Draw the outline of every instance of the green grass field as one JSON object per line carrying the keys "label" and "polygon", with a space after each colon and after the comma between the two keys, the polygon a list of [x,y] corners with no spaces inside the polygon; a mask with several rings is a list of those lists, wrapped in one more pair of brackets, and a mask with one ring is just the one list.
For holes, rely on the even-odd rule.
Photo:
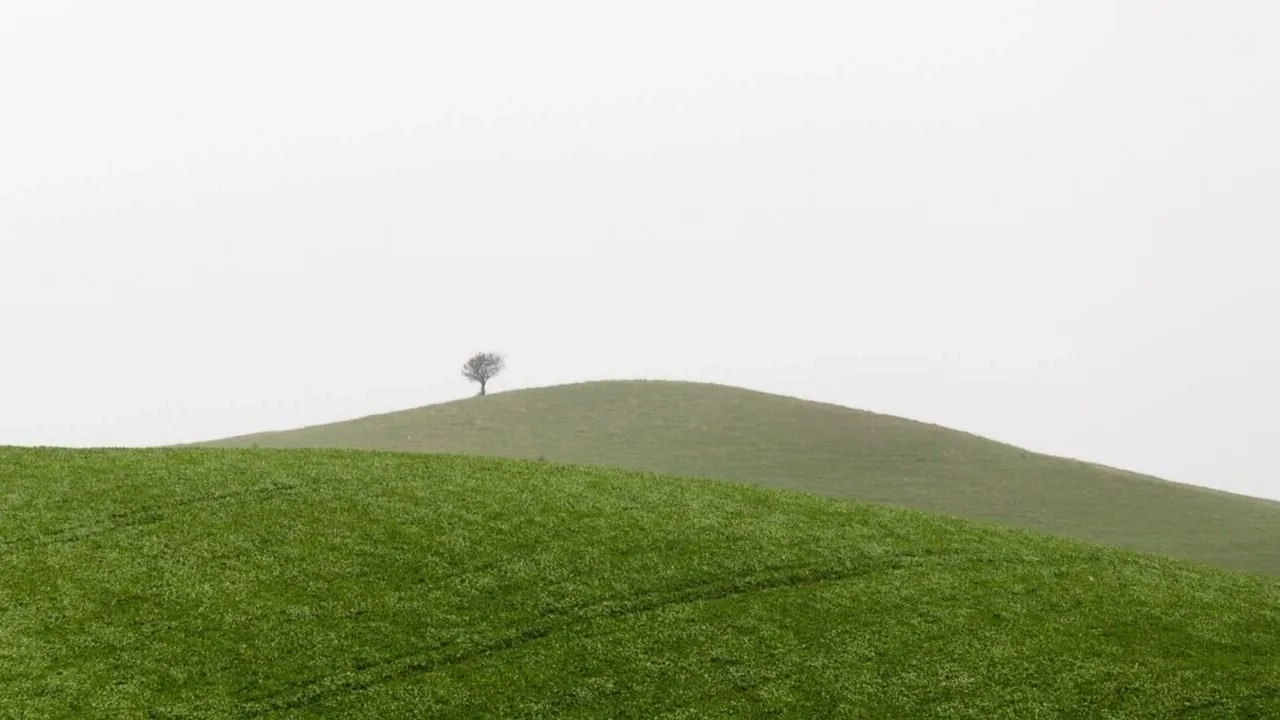
{"label": "green grass field", "polygon": [[728,717],[855,718],[1276,718],[1280,712],[1280,580],[916,512],[737,484],[510,460],[342,451],[0,449],[0,718],[462,718],[480,717],[661,718]]}
{"label": "green grass field", "polygon": [[1280,575],[1280,503],[1178,484],[1082,462],[1046,456],[941,427],[840,407],[721,386],[674,382],[628,381],[591,383],[509,392],[312,428],[247,436],[212,443],[224,447],[339,448],[434,452],[550,460],[730,480],[904,506],[1198,561],[1234,570]]}

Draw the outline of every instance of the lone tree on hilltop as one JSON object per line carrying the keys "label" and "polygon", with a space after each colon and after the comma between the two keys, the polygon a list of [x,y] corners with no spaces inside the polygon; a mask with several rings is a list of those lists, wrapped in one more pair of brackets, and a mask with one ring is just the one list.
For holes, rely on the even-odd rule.
{"label": "lone tree on hilltop", "polygon": [[466,362],[462,368],[462,375],[472,382],[478,382],[480,386],[479,396],[486,395],[486,383],[505,369],[505,360],[503,356],[497,353],[477,353]]}

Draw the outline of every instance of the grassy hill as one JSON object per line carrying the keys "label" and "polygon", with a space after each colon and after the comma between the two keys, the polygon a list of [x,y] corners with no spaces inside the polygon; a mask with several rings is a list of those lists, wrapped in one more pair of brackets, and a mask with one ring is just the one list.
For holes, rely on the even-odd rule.
{"label": "grassy hill", "polygon": [[757,717],[832,718],[1275,718],[1280,712],[1280,581],[911,511],[728,483],[496,459],[339,451],[0,449],[0,718],[39,718]]}
{"label": "grassy hill", "polygon": [[211,443],[223,447],[342,448],[473,454],[606,466],[739,481],[916,508],[1204,562],[1231,569],[1280,575],[1280,504],[1171,482],[1091,464],[1041,455],[965,433],[885,415],[722,386],[678,382],[626,381],[589,383],[509,392],[311,428],[246,436]]}

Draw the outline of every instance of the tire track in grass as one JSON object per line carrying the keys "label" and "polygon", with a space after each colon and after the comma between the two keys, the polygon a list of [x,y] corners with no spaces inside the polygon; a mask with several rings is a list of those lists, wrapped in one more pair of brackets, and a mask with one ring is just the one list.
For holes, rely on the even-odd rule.
{"label": "tire track in grass", "polygon": [[442,668],[463,664],[473,660],[511,651],[582,623],[602,619],[622,619],[674,607],[781,589],[832,583],[906,568],[916,563],[902,561],[915,558],[894,558],[873,566],[858,568],[820,566],[777,567],[755,577],[711,581],[675,590],[668,589],[652,592],[630,599],[611,598],[563,612],[545,616],[542,623],[471,646],[450,650],[450,642],[426,652],[390,658],[370,666],[293,683],[294,693],[284,690],[273,695],[242,703],[237,714],[248,717],[263,717],[270,713],[301,709],[342,693],[352,693],[417,675],[428,674]]}

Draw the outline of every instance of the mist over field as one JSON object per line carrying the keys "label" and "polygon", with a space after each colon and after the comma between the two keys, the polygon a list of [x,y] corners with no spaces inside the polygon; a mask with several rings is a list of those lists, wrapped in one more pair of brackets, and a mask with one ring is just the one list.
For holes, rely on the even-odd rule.
{"label": "mist over field", "polygon": [[1280,451],[1269,430],[1280,399],[1280,325],[1274,322],[1280,110],[1270,89],[1280,54],[1269,33],[1280,11],[1266,3],[923,1],[856,8],[843,3],[658,2],[623,10],[585,2],[434,4],[377,1],[356,7],[288,1],[197,4],[131,0],[103,5],[68,2],[8,3],[0,12],[0,322],[6,330],[0,370],[0,443],[151,446],[317,423],[462,397],[470,392],[456,366],[482,348],[507,352],[511,368],[495,390],[598,379],[645,377],[722,382],[936,422],[1031,448],[1254,495],[1280,497]]}

